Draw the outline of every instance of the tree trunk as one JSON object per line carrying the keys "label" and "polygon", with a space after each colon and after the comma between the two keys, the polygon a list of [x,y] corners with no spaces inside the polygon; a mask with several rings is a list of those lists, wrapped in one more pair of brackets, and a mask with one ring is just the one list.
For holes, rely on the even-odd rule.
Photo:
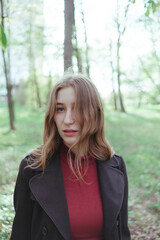
{"label": "tree trunk", "polygon": [[86,72],[89,78],[90,78],[90,71],[89,56],[89,47],[87,37],[87,33],[85,21],[83,9],[82,5],[82,1],[81,3],[81,10],[82,20],[84,27],[85,42],[86,47],[85,51],[86,65]]}
{"label": "tree trunk", "polygon": [[110,41],[109,47],[110,57],[109,55],[110,59],[110,63],[112,74],[111,73],[112,85],[112,90],[113,96],[114,106],[114,110],[117,111],[117,98],[115,89],[114,84],[114,70],[112,58],[112,44]]}
{"label": "tree trunk", "polygon": [[112,90],[114,103],[114,109],[116,112],[118,108],[117,107],[117,99],[115,90],[114,86],[114,82],[113,73],[112,74]]}
{"label": "tree trunk", "polygon": [[52,76],[50,71],[49,73],[47,87],[47,92],[46,99],[46,103],[48,103],[48,100],[51,93],[52,85]]}
{"label": "tree trunk", "polygon": [[37,77],[35,61],[35,57],[32,38],[31,34],[33,30],[32,27],[32,11],[30,14],[30,26],[28,40],[28,52],[29,62],[30,74],[30,78],[33,85],[32,88],[33,88],[33,86],[35,87],[36,101],[37,104],[40,109],[42,105],[41,103],[40,90],[38,81]]}
{"label": "tree trunk", "polygon": [[73,50],[72,43],[73,26],[74,22],[74,0],[66,0],[64,1],[65,5],[65,10],[64,14],[65,20],[65,31],[64,48],[64,71],[69,70],[67,69],[72,68],[72,48]]}
{"label": "tree trunk", "polygon": [[14,109],[12,97],[12,86],[10,82],[10,80],[8,76],[7,65],[4,51],[2,49],[3,60],[4,66],[4,70],[6,82],[7,94],[8,108],[9,112],[10,128],[11,130],[15,130],[14,121]]}
{"label": "tree trunk", "polygon": [[[117,78],[118,88],[119,98],[121,110],[121,112],[124,112],[125,114],[125,110],[123,102],[123,97],[121,91],[121,77],[120,60],[120,53],[121,41],[121,37],[124,33],[126,29],[125,25],[124,25],[122,30],[120,30],[119,13],[119,0],[117,0],[117,20],[116,18],[117,30],[118,35],[117,44]],[[126,19],[129,5],[128,3],[126,8],[124,17],[126,21]]]}
{"label": "tree trunk", "polygon": [[74,31],[74,36],[75,44],[74,49],[77,61],[78,70],[81,74],[82,70],[82,66],[81,55],[78,47],[77,32],[75,18],[75,14],[74,17],[74,29],[73,33]]}
{"label": "tree trunk", "polygon": [[114,74],[113,68],[113,64],[111,60],[110,65],[111,63],[112,73],[112,77],[111,75],[112,81],[112,89],[114,104],[114,109],[116,112],[118,108],[117,107],[117,99],[116,92],[114,86],[114,79],[113,72]]}
{"label": "tree trunk", "polygon": [[121,110],[121,112],[124,112],[125,114],[125,107],[124,109],[123,99],[121,91],[121,81],[120,77],[121,78],[120,63],[120,57],[119,53],[120,49],[120,41],[118,37],[117,46],[117,76],[118,88],[119,98]]}
{"label": "tree trunk", "polygon": [[118,40],[117,45],[117,75],[118,89],[119,98],[121,110],[121,112],[124,112],[125,114],[125,109],[123,103],[123,97],[121,91],[121,78],[120,63],[120,55],[119,57],[120,44]]}
{"label": "tree trunk", "polygon": [[155,87],[159,93],[160,95],[160,84],[157,84],[154,78],[153,76],[152,78],[152,73],[149,71],[147,67],[145,67],[145,65],[141,58],[139,58],[139,60],[141,64],[145,74],[146,74],[147,78],[149,78],[150,79],[152,83]]}
{"label": "tree trunk", "polygon": [[32,64],[33,70],[33,81],[35,86],[36,92],[36,99],[38,107],[41,108],[42,107],[40,95],[40,91],[37,77],[35,65],[34,58],[33,60],[33,66]]}
{"label": "tree trunk", "polygon": [[[8,106],[9,114],[10,125],[10,129],[13,130],[15,129],[14,122],[14,109],[12,97],[12,88],[11,81],[9,77],[10,76],[9,71],[9,67],[7,66],[7,62],[4,50],[2,48],[2,53],[4,68],[4,72],[6,81],[7,95]],[[3,0],[0,0],[1,8],[1,23],[4,30],[5,30],[4,27],[4,17],[3,10],[4,12]]]}

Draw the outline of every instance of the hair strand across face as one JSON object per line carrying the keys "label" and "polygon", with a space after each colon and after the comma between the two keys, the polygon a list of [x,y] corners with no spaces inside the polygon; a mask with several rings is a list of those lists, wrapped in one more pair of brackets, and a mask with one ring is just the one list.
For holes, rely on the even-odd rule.
{"label": "hair strand across face", "polygon": [[[47,159],[51,158],[52,155],[57,152],[62,141],[59,134],[55,124],[54,117],[56,109],[56,101],[57,95],[59,90],[69,87],[73,87],[75,91],[76,97],[75,107],[74,108],[76,120],[80,127],[80,135],[77,141],[70,148],[68,154],[68,162],[70,167],[72,171],[79,179],[83,179],[83,177],[87,170],[88,166],[88,154],[98,160],[105,160],[110,159],[113,153],[110,146],[107,141],[105,137],[104,124],[104,114],[102,102],[100,98],[99,94],[96,88],[92,82],[87,78],[80,74],[65,74],[62,80],[55,85],[51,93],[45,118],[43,137],[43,144],[37,149],[32,152],[32,156],[33,156],[39,159],[30,165],[28,165],[32,168],[36,168],[41,166],[44,172]],[[81,154],[82,152],[86,159],[86,169],[85,173],[82,172],[81,163]],[[73,167],[73,162],[71,159],[71,151],[76,148],[75,163]]]}

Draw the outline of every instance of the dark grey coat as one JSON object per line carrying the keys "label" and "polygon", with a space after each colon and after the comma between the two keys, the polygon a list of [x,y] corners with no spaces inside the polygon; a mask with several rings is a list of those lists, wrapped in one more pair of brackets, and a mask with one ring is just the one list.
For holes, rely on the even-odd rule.
{"label": "dark grey coat", "polygon": [[[23,169],[27,164],[28,157],[22,160],[20,167],[15,189],[14,196],[15,216],[13,224],[11,237],[10,240],[70,240],[70,229],[69,216],[63,180],[60,163],[59,154],[57,153],[52,158],[47,166],[43,175],[41,169],[34,170],[29,168]],[[103,206],[104,226],[104,240],[130,240],[130,233],[128,227],[128,210],[127,206],[128,196],[128,185],[125,165],[123,159],[119,155],[115,154],[110,160],[102,161],[97,161],[98,174]]]}

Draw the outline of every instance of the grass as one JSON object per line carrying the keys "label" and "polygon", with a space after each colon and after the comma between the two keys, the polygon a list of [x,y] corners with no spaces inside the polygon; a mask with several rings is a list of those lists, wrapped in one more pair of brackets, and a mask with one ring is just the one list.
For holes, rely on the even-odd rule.
{"label": "grass", "polygon": [[[158,216],[160,209],[160,182],[158,182],[160,170],[160,149],[159,145],[160,141],[160,106],[147,106],[140,109],[128,107],[127,114],[116,112],[106,107],[105,110],[106,135],[110,143],[114,148],[115,151],[124,157],[127,167],[130,189],[129,204],[130,210],[136,202],[142,202],[148,199],[147,203],[147,207],[153,209]],[[34,148],[41,144],[44,115],[44,109],[39,110],[26,106],[15,106],[16,118],[16,131],[9,131],[8,113],[6,105],[1,105],[0,110],[0,187],[4,197],[1,197],[0,208],[1,206],[1,216],[9,215],[9,220],[4,217],[0,219],[0,239],[3,239],[4,234],[8,234],[5,230],[6,224],[10,225],[13,214],[13,208],[11,200],[11,194],[13,191],[13,186],[21,159]],[[6,208],[3,199],[7,199],[10,211],[10,214],[5,212]],[[131,220],[133,213],[131,210],[129,214]],[[4,229],[2,232],[2,224]]]}
{"label": "grass", "polygon": [[[105,114],[107,131],[107,135],[110,142],[114,147],[115,152],[119,153],[124,157],[127,167],[129,182],[130,191],[129,196],[129,221],[135,213],[131,211],[134,205],[138,203],[145,205],[148,212],[150,208],[158,218],[160,215],[160,184],[159,180],[160,166],[160,149],[159,145],[160,141],[160,106],[157,107],[142,107],[144,109],[128,108],[127,114],[116,112],[111,111],[106,109]],[[139,211],[141,218],[142,219],[141,211]]]}
{"label": "grass", "polygon": [[16,120],[15,124],[17,129],[14,131],[9,131],[8,112],[6,107],[2,106],[0,109],[0,153],[1,151],[0,160],[0,169],[3,169],[0,174],[0,185],[13,180],[16,178],[18,167],[21,160],[28,153],[39,145],[41,144],[42,134],[43,128],[44,110],[35,110],[29,107],[16,106],[15,110]]}
{"label": "grass", "polygon": [[109,111],[106,109],[105,113],[107,129],[107,135],[110,142],[114,147],[115,151],[122,155],[126,161],[129,179],[130,185],[132,187],[144,189],[144,194],[147,196],[153,194],[158,195],[160,192],[160,182],[158,181],[160,169],[160,149],[159,145],[160,141],[160,106],[158,107],[146,107],[142,109],[128,108],[127,114],[117,112]]}

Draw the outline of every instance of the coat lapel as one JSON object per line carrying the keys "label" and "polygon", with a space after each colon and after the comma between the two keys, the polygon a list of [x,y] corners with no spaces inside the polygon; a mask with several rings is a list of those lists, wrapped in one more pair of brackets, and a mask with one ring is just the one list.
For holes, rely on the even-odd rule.
{"label": "coat lapel", "polygon": [[111,236],[112,228],[116,222],[119,213],[122,205],[123,200],[124,188],[124,178],[123,174],[119,169],[119,165],[116,159],[116,155],[114,155],[110,160],[104,161],[98,161],[98,171],[101,194],[103,207],[104,223],[104,229],[105,239],[112,239]]}
{"label": "coat lapel", "polygon": [[[62,172],[61,170],[59,154],[56,154],[50,162],[45,171],[43,175],[41,173],[35,176],[30,179],[30,188],[34,196],[41,206],[51,219],[65,240],[70,240],[70,229],[69,216],[66,197],[65,192]],[[111,234],[112,228],[116,222],[119,213],[122,205],[123,200],[124,188],[124,178],[123,174],[119,169],[119,165],[115,154],[110,160],[104,161],[97,161],[98,174],[102,200],[103,207],[104,223],[104,229],[105,239],[111,239]]]}
{"label": "coat lapel", "polygon": [[70,231],[69,216],[66,198],[64,186],[63,182],[63,178],[61,170],[60,162],[58,153],[51,160],[49,164],[46,168],[44,174],[41,173],[31,178],[30,183],[30,188],[32,192],[32,193],[41,206],[51,219],[65,240],[69,240],[70,238]]}

